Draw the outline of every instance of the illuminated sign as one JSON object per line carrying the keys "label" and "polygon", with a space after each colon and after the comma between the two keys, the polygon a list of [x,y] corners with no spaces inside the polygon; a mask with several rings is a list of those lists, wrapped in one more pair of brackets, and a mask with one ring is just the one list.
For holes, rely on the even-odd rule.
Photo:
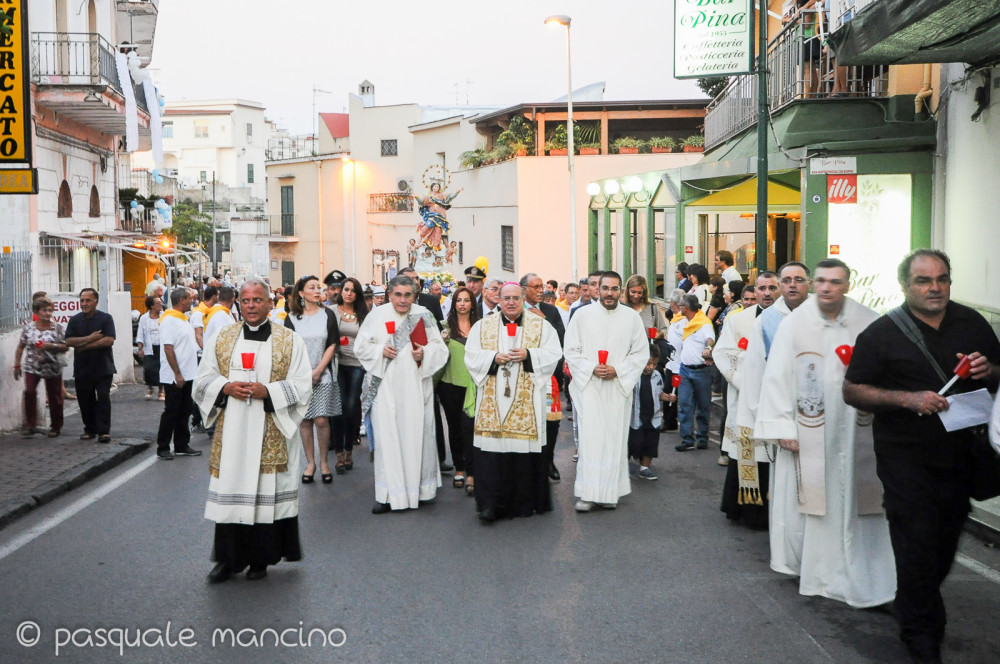
{"label": "illuminated sign", "polygon": [[38,194],[37,169],[0,169],[0,194]]}
{"label": "illuminated sign", "polygon": [[901,303],[903,295],[896,278],[896,266],[911,249],[912,180],[909,174],[856,175],[856,202],[835,204],[832,200],[827,203],[829,256],[837,256],[851,267],[851,288],[848,295],[862,304],[882,313]]}
{"label": "illuminated sign", "polygon": [[27,0],[0,0],[0,163],[31,163],[31,156],[28,39]]}
{"label": "illuminated sign", "polygon": [[674,25],[674,78],[693,78],[713,76],[727,76],[752,72],[753,66],[753,41],[754,9],[750,0],[675,0]]}

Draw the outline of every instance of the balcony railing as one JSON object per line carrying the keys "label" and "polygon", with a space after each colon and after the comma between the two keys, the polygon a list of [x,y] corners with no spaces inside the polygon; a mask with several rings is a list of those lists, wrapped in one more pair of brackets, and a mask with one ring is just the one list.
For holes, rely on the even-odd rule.
{"label": "balcony railing", "polygon": [[[884,66],[837,67],[835,55],[824,43],[828,26],[824,15],[821,31],[816,29],[817,11],[808,10],[792,21],[769,43],[767,53],[768,89],[768,107],[772,113],[796,101],[836,98],[883,98],[887,96],[888,68]],[[749,74],[732,78],[724,91],[710,103],[707,110],[705,135],[706,149],[711,149],[757,123],[757,75]]]}
{"label": "balcony railing", "polygon": [[367,212],[372,213],[395,212],[411,212],[414,210],[413,199],[411,195],[399,193],[374,193],[369,195],[369,203]]}
{"label": "balcony railing", "polygon": [[[32,33],[32,72],[34,83],[51,85],[84,85],[107,86],[122,94],[122,88],[115,61],[115,50],[107,40],[95,33]],[[148,112],[144,93],[141,87],[133,86],[137,105],[141,110]]]}

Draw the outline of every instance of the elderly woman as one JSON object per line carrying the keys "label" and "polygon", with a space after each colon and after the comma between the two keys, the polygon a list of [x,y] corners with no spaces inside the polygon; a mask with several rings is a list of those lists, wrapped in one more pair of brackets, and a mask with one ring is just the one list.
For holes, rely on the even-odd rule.
{"label": "elderly woman", "polygon": [[21,434],[27,437],[33,436],[37,425],[37,384],[44,379],[51,420],[48,438],[58,437],[63,424],[63,401],[62,366],[57,356],[68,351],[65,341],[65,332],[62,325],[52,320],[54,308],[53,302],[46,297],[39,297],[32,301],[32,310],[37,319],[25,325],[15,353],[13,373],[15,379],[20,379],[23,372],[25,383],[23,408],[24,412],[24,422]]}

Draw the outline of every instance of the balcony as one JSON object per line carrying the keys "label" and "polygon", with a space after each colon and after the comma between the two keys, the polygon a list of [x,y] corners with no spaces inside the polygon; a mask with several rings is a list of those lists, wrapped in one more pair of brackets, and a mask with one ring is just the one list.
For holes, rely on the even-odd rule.
{"label": "balcony", "polygon": [[[768,90],[768,106],[771,114],[797,102],[809,102],[839,99],[884,98],[888,96],[888,67],[884,65],[842,67],[837,65],[836,57],[813,28],[816,12],[810,9],[791,22],[769,43],[767,52]],[[709,105],[705,121],[706,152],[756,124],[758,119],[757,77],[753,74],[731,77],[729,85]]]}
{"label": "balcony", "polygon": [[[110,135],[125,135],[124,97],[115,62],[115,48],[100,35],[91,33],[32,33],[31,56],[32,79],[39,87],[37,103],[75,121]],[[142,88],[132,87],[140,112],[140,131],[149,129],[141,125],[148,122],[148,112]]]}
{"label": "balcony", "polygon": [[368,213],[407,212],[412,212],[414,209],[413,197],[409,194],[395,193],[374,193],[369,195]]}
{"label": "balcony", "polygon": [[158,12],[159,0],[116,0],[117,34],[134,46],[144,63],[148,63],[151,57]]}

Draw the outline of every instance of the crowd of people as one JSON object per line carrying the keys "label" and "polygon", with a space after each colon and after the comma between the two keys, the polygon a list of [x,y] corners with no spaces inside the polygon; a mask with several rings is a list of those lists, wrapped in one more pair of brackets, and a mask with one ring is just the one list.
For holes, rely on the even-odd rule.
{"label": "crowd of people", "polygon": [[[151,284],[136,338],[149,398],[164,401],[157,439],[158,459],[201,455],[190,443],[191,417],[211,436],[209,497],[205,515],[216,523],[210,581],[221,582],[249,567],[247,578],[262,579],[269,564],[301,558],[297,522],[299,486],[354,469],[353,449],[366,437],[374,474],[374,515],[415,508],[436,497],[443,473],[452,472],[452,486],[475,498],[475,511],[482,524],[551,511],[551,484],[562,479],[552,457],[562,418],[572,412],[575,511],[614,510],[636,480],[656,480],[661,432],[678,431],[677,453],[708,449],[712,396],[722,404],[720,506],[727,519],[769,534],[771,569],[798,578],[800,591],[863,608],[892,607],[914,661],[939,661],[946,617],[939,589],[951,565],[971,495],[979,497],[977,466],[986,428],[947,430],[939,417],[954,396],[998,388],[1000,343],[983,316],[950,300],[951,269],[946,254],[917,249],[898,266],[904,304],[884,317],[848,298],[852,270],[840,260],[785,264],[745,285],[728,251],[717,252],[714,279],[704,265],[677,265],[678,287],[667,296],[668,313],[652,300],[646,278],[596,270],[578,282],[560,283],[529,272],[518,281],[495,279],[473,266],[447,298],[406,267],[381,288],[335,270],[325,276],[307,275],[276,292],[258,278],[235,287],[207,282],[199,289]],[[42,293],[32,305],[38,319],[26,326],[17,352],[15,375],[25,374],[25,430],[36,427],[36,385],[45,380],[54,436],[62,426],[61,356],[71,347],[86,439],[109,440],[112,320],[97,309],[97,292],[87,288],[65,331],[51,320],[52,304]],[[958,358],[968,365],[963,378],[945,392],[936,365],[947,367]]]}

